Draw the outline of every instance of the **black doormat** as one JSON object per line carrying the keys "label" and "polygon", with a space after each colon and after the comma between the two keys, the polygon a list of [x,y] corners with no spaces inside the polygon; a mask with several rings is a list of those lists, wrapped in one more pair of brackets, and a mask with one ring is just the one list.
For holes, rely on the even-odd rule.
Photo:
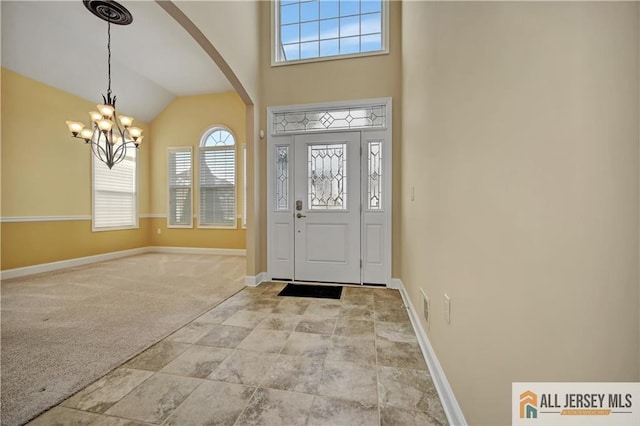
{"label": "black doormat", "polygon": [[343,286],[331,286],[299,284],[287,284],[285,288],[277,295],[280,296],[306,297],[317,298],[340,299]]}

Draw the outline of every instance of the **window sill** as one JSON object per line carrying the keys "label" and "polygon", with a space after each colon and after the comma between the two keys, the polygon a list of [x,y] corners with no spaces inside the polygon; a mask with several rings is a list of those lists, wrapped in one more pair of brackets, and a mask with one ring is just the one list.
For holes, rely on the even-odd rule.
{"label": "window sill", "polygon": [[237,225],[231,226],[223,226],[217,225],[219,226],[213,225],[200,225],[196,228],[201,229],[209,229],[228,230],[236,230],[238,229]]}
{"label": "window sill", "polygon": [[92,226],[92,232],[116,231],[123,230],[134,230],[139,229],[139,225],[137,224],[133,226],[113,227],[96,228]]}
{"label": "window sill", "polygon": [[353,54],[345,55],[339,55],[323,57],[304,59],[296,60],[280,61],[276,61],[273,57],[271,61],[271,66],[274,67],[302,64],[321,62],[348,59],[360,58],[376,56],[387,55],[389,54],[389,49],[386,49],[378,51]]}

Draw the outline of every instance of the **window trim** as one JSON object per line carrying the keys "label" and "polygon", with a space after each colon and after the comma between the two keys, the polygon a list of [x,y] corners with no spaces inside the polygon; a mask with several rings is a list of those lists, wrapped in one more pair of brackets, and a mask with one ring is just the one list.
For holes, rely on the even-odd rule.
{"label": "window trim", "polygon": [[385,55],[389,54],[389,0],[381,0],[382,4],[382,49],[378,51],[357,53],[353,54],[337,55],[295,60],[279,60],[279,46],[280,42],[279,19],[279,11],[280,0],[275,0],[271,2],[271,10],[271,66],[274,67],[310,63],[364,57]]}
{"label": "window trim", "polygon": [[109,227],[96,227],[95,222],[96,203],[95,190],[95,176],[96,178],[95,167],[96,161],[101,161],[93,155],[92,151],[89,151],[91,166],[91,198],[92,202],[91,221],[92,232],[116,231],[121,230],[128,230],[139,229],[139,212],[138,208],[139,200],[138,202],[139,192],[139,170],[138,163],[139,153],[136,147],[135,164],[135,168],[134,189],[135,193],[133,206],[134,212],[133,210],[134,223],[133,225]]}
{"label": "window trim", "polygon": [[247,148],[246,144],[243,144],[242,147],[243,156],[242,161],[242,169],[243,177],[242,181],[243,191],[242,190],[243,200],[242,225],[241,228],[246,230],[247,226]]}
{"label": "window trim", "polygon": [[[194,198],[194,165],[193,146],[182,146],[180,147],[168,147],[167,152],[167,195],[166,206],[167,210],[166,221],[166,227],[169,228],[188,229],[192,229],[194,224],[194,216],[193,212]],[[191,191],[191,213],[189,225],[170,225],[170,219],[171,185],[169,172],[170,172],[171,153],[174,152],[190,152],[191,172],[191,183],[190,187]]]}
{"label": "window trim", "polygon": [[[231,230],[238,229],[238,209],[237,205],[238,199],[238,139],[233,131],[225,125],[215,124],[207,128],[202,135],[198,147],[198,159],[197,163],[198,181],[197,226],[198,229],[222,229]],[[229,132],[234,139],[234,143],[233,147],[234,153],[234,224],[226,226],[222,225],[217,225],[201,224],[200,210],[201,204],[200,165],[202,151],[230,150],[231,147],[227,145],[221,146],[208,147],[204,145],[208,136],[216,130],[223,130]]]}

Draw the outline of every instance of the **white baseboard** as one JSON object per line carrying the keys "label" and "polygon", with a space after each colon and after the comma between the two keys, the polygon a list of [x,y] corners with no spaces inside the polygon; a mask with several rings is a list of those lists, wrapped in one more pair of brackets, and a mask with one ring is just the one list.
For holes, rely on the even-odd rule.
{"label": "white baseboard", "polygon": [[408,312],[432,378],[436,389],[442,402],[445,413],[450,424],[456,426],[463,426],[468,425],[446,377],[421,322],[401,280],[397,279],[392,279],[392,288],[397,288],[399,289],[405,304],[408,308]]}
{"label": "white baseboard", "polygon": [[0,271],[0,280],[15,278],[47,272],[99,262],[106,261],[133,255],[149,253],[199,254],[245,256],[247,251],[243,249],[192,248],[184,247],[164,247],[149,246],[127,250],[112,252],[60,261],[17,268]]}
{"label": "white baseboard", "polygon": [[201,248],[181,247],[159,246],[151,246],[147,247],[149,252],[158,253],[190,254],[207,254],[218,255],[241,256],[246,256],[246,249],[233,249],[211,248]]}
{"label": "white baseboard", "polygon": [[400,289],[402,288],[402,283],[400,279],[396,278],[392,278],[389,286],[388,287],[388,288],[401,290]]}
{"label": "white baseboard", "polygon": [[245,276],[245,285],[251,287],[256,287],[263,282],[267,281],[267,277],[265,272],[262,272],[255,276]]}
{"label": "white baseboard", "polygon": [[15,278],[35,274],[47,272],[99,262],[140,254],[148,252],[148,247],[139,248],[83,257],[24,267],[0,271],[0,280]]}

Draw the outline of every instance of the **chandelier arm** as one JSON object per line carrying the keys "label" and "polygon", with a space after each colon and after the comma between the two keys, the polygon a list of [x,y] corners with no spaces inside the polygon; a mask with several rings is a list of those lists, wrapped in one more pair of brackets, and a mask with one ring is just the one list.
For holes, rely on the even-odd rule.
{"label": "chandelier arm", "polygon": [[98,133],[98,137],[94,138],[90,141],[92,150],[95,156],[107,165],[108,156],[108,152],[100,145],[100,143],[102,136],[102,131],[96,130]]}
{"label": "chandelier arm", "polygon": [[126,156],[127,150],[126,144],[122,143],[116,149],[113,156],[113,163],[115,164],[119,163],[124,160]]}

